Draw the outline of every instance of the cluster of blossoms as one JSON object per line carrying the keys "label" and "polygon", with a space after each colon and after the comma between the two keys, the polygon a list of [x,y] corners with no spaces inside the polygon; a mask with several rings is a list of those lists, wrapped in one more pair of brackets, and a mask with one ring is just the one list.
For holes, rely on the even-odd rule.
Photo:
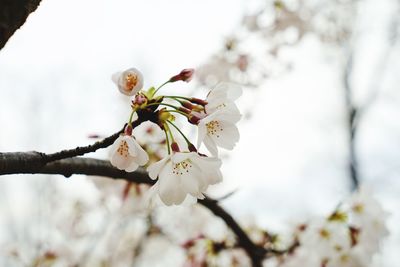
{"label": "cluster of blossoms", "polygon": [[387,214],[376,199],[372,197],[370,190],[367,188],[361,188],[346,201],[339,206],[331,215],[326,218],[317,218],[306,224],[300,225],[296,237],[298,245],[293,254],[289,254],[283,263],[274,266],[290,267],[294,266],[323,267],[362,267],[371,266],[373,256],[379,251],[382,239],[389,234],[385,224]]}
{"label": "cluster of blossoms", "polygon": [[[218,156],[218,147],[232,150],[239,139],[239,133],[236,123],[240,120],[241,115],[234,101],[240,97],[242,93],[241,88],[233,84],[223,83],[218,84],[210,91],[205,99],[183,96],[170,96],[157,94],[161,88],[167,84],[179,81],[189,82],[193,75],[194,69],[184,69],[179,74],[174,76],[157,88],[153,87],[143,91],[143,76],[135,67],[113,75],[112,79],[122,94],[133,97],[131,104],[132,111],[124,131],[113,144],[110,158],[111,164],[121,170],[132,172],[138,169],[138,167],[148,165],[147,170],[151,179],[157,180],[150,192],[156,192],[165,205],[179,205],[189,196],[200,199],[204,198],[203,194],[209,186],[223,181],[220,169],[222,163]],[[168,155],[157,162],[150,163],[148,154],[138,143],[133,133],[133,128],[147,121],[154,123],[164,131]],[[190,124],[197,126],[198,132],[197,147],[190,141],[175,123],[175,118],[174,114],[184,116]],[[182,136],[186,144],[177,144],[173,129]],[[201,145],[205,145],[211,156],[197,152]]]}

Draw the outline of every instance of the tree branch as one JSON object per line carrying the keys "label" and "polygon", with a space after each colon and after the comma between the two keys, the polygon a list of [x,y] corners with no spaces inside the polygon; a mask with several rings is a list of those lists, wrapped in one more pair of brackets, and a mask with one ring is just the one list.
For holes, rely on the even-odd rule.
{"label": "tree branch", "polygon": [[0,3],[0,50],[4,47],[8,40],[14,33],[18,29],[24,24],[26,20],[30,13],[35,11],[40,4],[41,0],[2,0]]}
{"label": "tree branch", "polygon": [[351,181],[351,191],[356,190],[359,186],[360,180],[359,182],[358,166],[355,141],[357,131],[358,115],[358,110],[353,101],[352,90],[350,80],[353,64],[353,54],[350,54],[347,61],[346,67],[344,72],[343,81],[345,92],[346,106],[347,126],[348,136],[349,158],[348,166],[349,168],[349,173]]}
{"label": "tree branch", "polygon": [[[48,163],[43,163],[43,159],[47,159],[47,155],[39,152],[14,152],[12,153],[0,153],[0,175],[15,174],[50,174],[61,175],[68,177],[74,174],[78,174],[94,176],[102,176],[114,179],[121,179],[136,183],[155,184],[154,180],[150,179],[146,171],[141,168],[137,171],[130,173],[116,169],[108,161],[89,158],[82,158],[78,157],[62,159]],[[253,243],[246,233],[229,213],[222,208],[216,200],[207,197],[203,200],[199,200],[199,203],[207,208],[217,216],[221,218],[234,233],[237,238],[238,245],[246,251],[250,258],[254,267],[260,267],[263,260],[268,252],[273,252],[272,250],[268,250]]]}

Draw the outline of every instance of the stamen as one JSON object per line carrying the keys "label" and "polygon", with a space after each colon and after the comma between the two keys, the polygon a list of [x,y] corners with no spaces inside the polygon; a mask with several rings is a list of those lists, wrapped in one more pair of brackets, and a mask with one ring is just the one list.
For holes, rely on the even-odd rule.
{"label": "stamen", "polygon": [[210,135],[214,135],[218,138],[220,137],[219,132],[222,132],[223,130],[223,129],[218,121],[212,121],[206,124],[207,129],[207,133]]}
{"label": "stamen", "polygon": [[121,156],[127,158],[129,154],[128,149],[129,151],[129,147],[126,141],[122,141],[119,146],[117,150],[117,153]]}
{"label": "stamen", "polygon": [[173,174],[179,175],[183,175],[186,171],[187,174],[192,167],[193,167],[190,161],[189,160],[185,160],[181,162],[175,164],[173,168]]}
{"label": "stamen", "polygon": [[130,91],[137,85],[138,79],[137,75],[133,73],[128,73],[125,78],[125,89],[129,91]]}

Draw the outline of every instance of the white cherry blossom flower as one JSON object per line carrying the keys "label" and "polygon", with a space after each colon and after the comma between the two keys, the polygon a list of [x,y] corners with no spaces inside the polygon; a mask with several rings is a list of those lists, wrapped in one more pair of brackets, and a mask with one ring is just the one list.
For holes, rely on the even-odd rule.
{"label": "white cherry blossom flower", "polygon": [[128,172],[132,172],[136,170],[139,166],[143,166],[148,162],[149,158],[148,154],[146,152],[137,142],[132,136],[122,134],[124,135],[119,136],[113,144],[111,150],[111,154],[110,161],[112,165],[121,170],[124,170]]}
{"label": "white cherry blossom flower", "polygon": [[301,234],[299,240],[302,247],[307,249],[310,253],[314,253],[318,255],[321,260],[330,260],[339,257],[341,252],[350,250],[351,245],[351,241],[350,232],[348,227],[346,223],[342,222],[333,222],[325,220],[315,220],[310,223],[307,227],[305,231]]}
{"label": "white cherry blossom flower", "polygon": [[112,80],[118,87],[119,91],[123,94],[130,96],[134,95],[143,88],[143,76],[141,72],[135,68],[131,68],[122,72],[118,72],[112,75]]}
{"label": "white cherry blossom flower", "polygon": [[236,100],[242,95],[242,90],[240,86],[231,83],[227,83],[223,82],[216,85],[209,93],[206,99],[207,104],[205,108],[207,114],[211,114],[218,110],[222,109],[233,116],[235,116],[239,121],[241,115],[239,110],[234,102]]}
{"label": "white cherry blossom flower", "polygon": [[198,125],[198,138],[197,147],[199,148],[202,142],[214,157],[218,155],[218,151],[217,147],[221,147],[230,150],[232,150],[237,142],[239,141],[240,135],[238,129],[235,124],[240,118],[229,113],[224,110],[218,110],[212,114],[205,117],[206,118],[201,119]]}
{"label": "white cherry blossom flower", "polygon": [[386,224],[388,213],[384,210],[379,202],[373,197],[372,189],[365,186],[363,186],[356,191],[346,203],[347,208],[349,209],[350,217],[350,224],[354,227],[360,230],[357,240],[359,244],[358,249],[364,250],[366,255],[369,254],[371,255],[380,250],[380,244],[382,239],[389,234]]}
{"label": "white cherry blossom flower", "polygon": [[169,206],[174,204],[177,205],[182,203],[188,194],[194,197],[202,199],[204,197],[202,193],[207,189],[209,185],[215,184],[222,181],[222,175],[220,169],[222,163],[220,159],[212,157],[204,157],[194,152],[176,152],[151,165],[147,168],[150,177],[154,180],[158,178],[158,180],[155,186],[162,201]]}

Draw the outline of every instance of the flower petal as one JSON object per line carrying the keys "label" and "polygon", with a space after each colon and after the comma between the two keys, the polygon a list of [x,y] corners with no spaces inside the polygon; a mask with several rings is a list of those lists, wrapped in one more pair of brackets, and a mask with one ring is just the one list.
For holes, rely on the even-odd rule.
{"label": "flower petal", "polygon": [[198,131],[197,146],[198,150],[200,148],[201,144],[204,140],[205,137],[207,133],[207,131],[205,123],[202,119],[198,125]]}
{"label": "flower petal", "polygon": [[218,156],[218,151],[217,146],[214,140],[208,135],[206,135],[203,142],[210,153],[214,156]]}
{"label": "flower petal", "polygon": [[136,158],[137,163],[142,166],[146,164],[149,160],[149,157],[146,151],[138,144],[136,140],[135,140],[134,144],[136,148],[137,153]]}
{"label": "flower petal", "polygon": [[181,189],[180,184],[179,177],[172,172],[172,163],[170,162],[165,165],[161,172],[159,176],[159,195],[162,201],[167,205],[179,204],[182,203],[186,196],[186,192]]}
{"label": "flower petal", "polygon": [[235,146],[238,141],[239,141],[240,137],[239,131],[237,127],[233,124],[228,122],[222,121],[220,121],[221,129],[224,129],[221,133],[219,138],[212,136],[211,138],[213,139],[217,146],[230,150],[232,150]]}
{"label": "flower petal", "polygon": [[137,163],[134,161],[132,161],[129,166],[128,165],[125,169],[126,172],[133,172],[137,170],[139,166],[138,163]]}
{"label": "flower petal", "polygon": [[158,177],[161,171],[167,162],[170,158],[171,157],[169,154],[168,156],[164,158],[159,161],[152,164],[148,166],[147,170],[150,178],[154,180]]}

